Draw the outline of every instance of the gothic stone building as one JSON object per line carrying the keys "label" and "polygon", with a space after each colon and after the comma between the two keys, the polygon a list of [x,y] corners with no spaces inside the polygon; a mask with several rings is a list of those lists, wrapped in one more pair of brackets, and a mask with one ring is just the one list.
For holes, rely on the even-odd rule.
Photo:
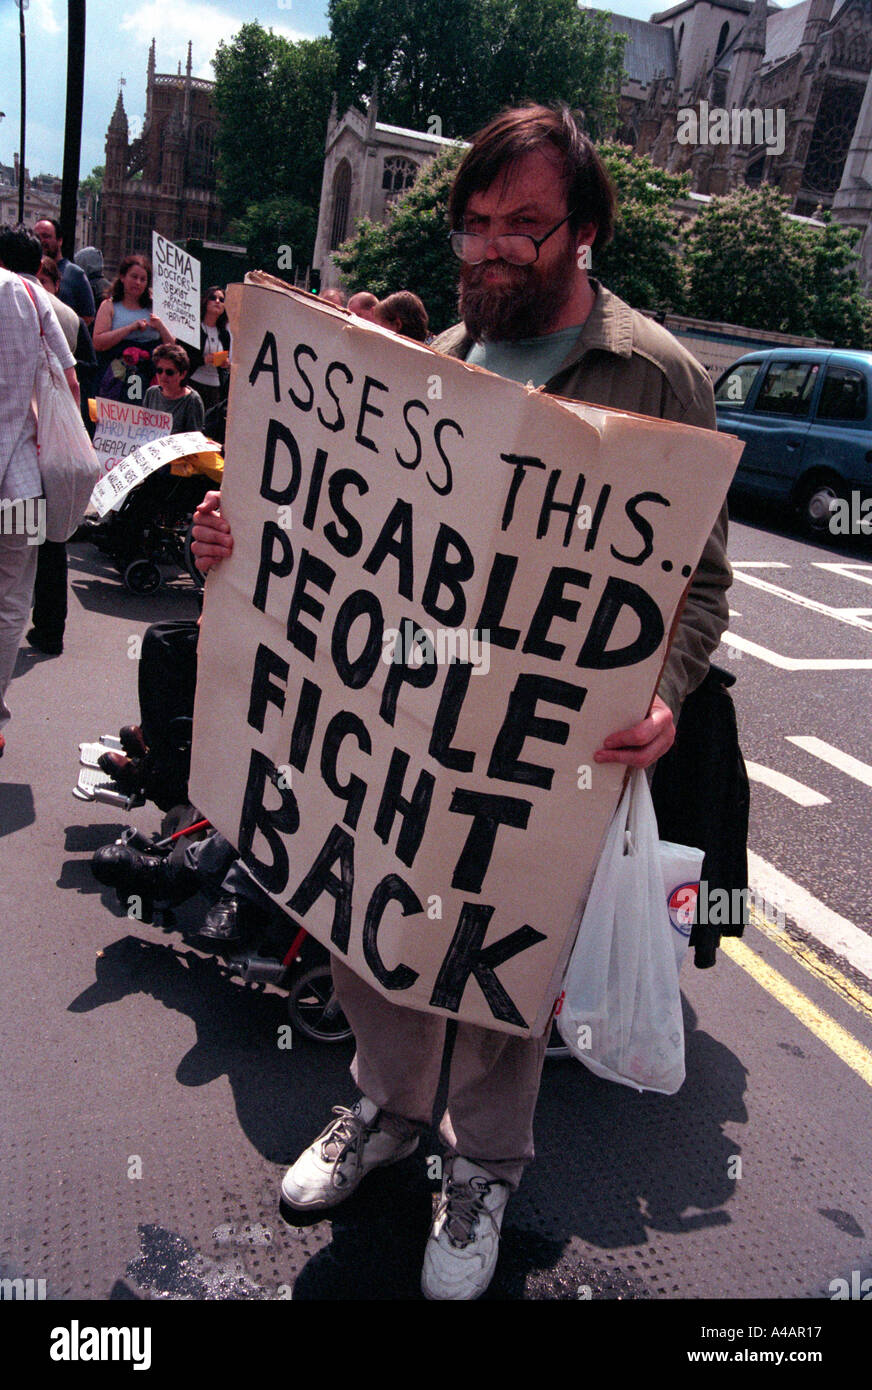
{"label": "gothic stone building", "polygon": [[218,116],[212,101],[214,83],[192,77],[191,46],[189,42],[185,74],[158,74],[155,70],[155,44],[152,40],[148,63],[145,119],[141,135],[131,141],[121,91],[107,132],[105,172],[98,243],[103,252],[106,274],[111,280],[123,255],[134,250],[150,255],[153,229],[175,243],[194,238],[220,239],[225,221],[216,195],[215,146]]}
{"label": "gothic stone building", "polygon": [[413,183],[420,168],[454,141],[433,132],[418,132],[380,123],[377,119],[377,97],[372,95],[366,116],[352,106],[338,119],[334,100],[328,122],[318,226],[313,262],[314,267],[320,274],[322,288],[339,285],[340,275],[329,254],[352,236],[357,222],[365,217],[378,222],[385,221],[390,203]]}
{"label": "gothic stone building", "polygon": [[[837,220],[861,232],[860,254],[866,285],[872,285],[872,0],[805,0],[784,11],[766,0],[685,0],[646,22],[614,14],[609,17],[614,30],[627,35],[619,138],[670,170],[690,171],[695,192],[718,195],[738,186],[771,182],[789,196],[793,213],[810,216],[818,207],[831,208]],[[731,120],[729,140],[716,140],[716,117],[735,112],[750,113],[737,124]]]}
{"label": "gothic stone building", "polygon": [[[645,21],[608,13],[613,29],[627,36],[618,138],[672,171],[690,171],[693,191],[703,195],[722,194],[736,187],[771,182],[789,196],[793,213],[809,216],[819,207],[831,208],[838,221],[859,231],[862,272],[868,289],[872,284],[872,0],[805,0],[783,11],[769,0],[685,0]],[[390,200],[413,180],[417,168],[448,142],[435,134],[404,130],[379,123],[374,100],[366,117],[352,107],[340,120],[333,109],[328,126],[315,264],[326,286],[340,281],[329,254],[352,232],[360,216],[384,221]],[[720,143],[716,116],[745,111],[736,143]]]}

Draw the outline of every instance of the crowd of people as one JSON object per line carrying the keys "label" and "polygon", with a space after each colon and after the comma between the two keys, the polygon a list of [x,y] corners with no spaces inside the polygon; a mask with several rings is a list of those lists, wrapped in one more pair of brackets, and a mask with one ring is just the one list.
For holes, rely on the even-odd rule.
{"label": "crowd of people", "polygon": [[[210,285],[202,296],[200,344],[183,347],[153,309],[151,260],[137,251],[125,254],[111,283],[104,274],[103,255],[97,247],[84,247],[71,260],[64,256],[61,223],[43,218],[30,230],[21,226],[0,228],[0,266],[35,285],[40,318],[50,313],[66,345],[65,352],[53,331],[48,340],[74,385],[86,428],[93,435],[94,423],[88,402],[98,396],[170,413],[173,433],[204,430],[223,441],[223,415],[226,411],[232,344],[223,286]],[[4,700],[22,633],[29,645],[46,656],[61,655],[68,612],[66,544],[46,540],[27,556],[27,572],[37,564],[32,582],[16,572],[13,595],[0,586],[3,655],[0,664],[0,755],[5,745],[4,725],[10,717]],[[420,342],[431,342],[427,313],[419,297],[407,290],[383,298],[360,290],[347,301],[349,312]],[[0,456],[0,504],[29,496],[15,490],[12,453],[36,448],[35,419],[13,413],[13,394],[6,395],[8,422],[0,422],[15,437]],[[163,493],[159,477],[145,485],[115,530],[133,535],[148,510],[158,506]],[[347,299],[340,289],[324,290],[323,297],[344,307]],[[27,585],[32,618],[29,629],[21,604]],[[38,478],[33,474],[27,485],[39,496]],[[6,371],[15,371],[14,360],[7,358]]]}
{"label": "crowd of people", "polygon": [[[572,399],[714,429],[713,389],[705,371],[666,331],[622,301],[588,273],[584,248],[600,249],[613,235],[615,192],[595,149],[565,108],[530,107],[504,112],[473,137],[455,177],[449,208],[452,247],[459,260],[459,323],[431,341],[426,309],[416,294],[405,289],[387,296],[326,290],[323,296],[357,316],[441,352]],[[494,1274],[505,1207],[533,1154],[533,1120],[547,1038],[514,1036],[461,1022],[457,1026],[450,1060],[447,1107],[439,1129],[448,1151],[439,1206],[424,1252],[422,1288],[427,1298],[460,1300],[481,1296]],[[282,1201],[297,1212],[327,1212],[350,1196],[373,1169],[397,1163],[413,1151],[432,1121],[446,1038],[445,1018],[392,1003],[333,957],[334,988],[357,1041],[351,1072],[361,1094],[351,1105],[339,1106],[323,1131],[288,1170],[281,1184]],[[144,396],[187,427],[214,388],[231,347],[222,308],[223,292],[211,288],[204,299],[202,353],[191,362],[151,310],[150,271],[144,256],[130,255],[93,316],[94,346],[103,356],[103,384],[126,380],[130,366],[117,364],[133,351],[143,354],[158,381]],[[726,510],[724,506],[696,569],[649,714],[636,725],[610,734],[596,754],[597,761],[650,769],[671,746],[683,701],[702,681],[727,622]],[[219,890],[219,911],[208,918],[204,935],[224,945],[239,940],[248,914],[269,902],[228,841],[214,836],[172,861],[116,844],[95,857],[94,870],[102,882],[164,902],[178,901],[208,880]],[[127,729],[126,756],[115,761],[121,780],[165,738],[167,712],[190,711],[196,679],[196,634],[191,623],[184,632],[153,634],[140,671],[141,720]],[[0,498],[12,487],[38,489],[29,406],[31,377],[22,370],[15,378],[16,406],[0,405]],[[204,574],[232,553],[232,533],[216,491],[195,511],[194,552]],[[63,259],[57,228],[42,235],[42,251],[54,261],[61,292],[84,324],[95,311],[86,271]],[[31,580],[22,571],[16,581],[17,617],[9,616],[9,586],[0,591],[5,638],[0,638],[0,722],[8,718],[4,695]],[[28,326],[20,280],[0,270],[0,332],[26,335]],[[52,340],[63,366],[71,367],[73,352],[58,328]],[[170,693],[158,709],[152,696],[157,687]],[[20,359],[30,363],[33,341]]]}
{"label": "crowd of people", "polygon": [[[93,434],[94,424],[88,404],[96,395],[170,413],[173,433],[210,428],[214,434],[221,435],[221,410],[226,407],[232,346],[222,286],[210,286],[202,297],[200,343],[187,351],[153,310],[151,265],[148,257],[136,252],[125,255],[111,284],[103,273],[103,254],[95,247],[82,248],[72,261],[64,256],[60,223],[44,218],[31,231],[21,226],[0,228],[0,266],[27,282],[47,342],[66,371],[88,431]],[[0,754],[6,742],[2,730],[9,717],[5,694],[32,602],[32,622],[25,639],[38,652],[51,656],[62,654],[68,607],[66,544],[45,540],[27,556],[27,570],[37,565],[26,604],[22,607],[28,582],[11,560],[6,561],[16,575],[0,583]],[[0,456],[0,504],[40,497],[36,457],[37,423],[28,398],[27,409],[1,382],[0,423],[8,438]],[[116,519],[118,532],[135,530],[144,512],[160,504],[162,478],[156,477],[147,482],[131,510],[138,515]],[[7,352],[6,318],[0,320],[4,348],[2,370],[9,377],[18,371],[14,356]],[[24,493],[19,482],[18,456],[29,459]],[[35,367],[38,344],[30,343],[27,358]]]}
{"label": "crowd of people", "polygon": [[434,340],[429,330],[429,320],[423,301],[411,291],[403,290],[390,294],[380,301],[376,295],[364,290],[355,291],[347,300],[343,291],[337,288],[329,288],[321,291],[321,298],[344,308],[357,317],[375,323],[391,331],[416,341],[429,344]]}

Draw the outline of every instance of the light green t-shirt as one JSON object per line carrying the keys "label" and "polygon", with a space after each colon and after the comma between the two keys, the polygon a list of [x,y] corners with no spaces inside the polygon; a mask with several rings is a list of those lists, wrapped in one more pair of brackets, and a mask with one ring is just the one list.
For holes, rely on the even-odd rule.
{"label": "light green t-shirt", "polygon": [[483,367],[503,377],[536,387],[544,385],[556,371],[566,356],[581,330],[581,323],[547,335],[510,342],[483,342],[473,344],[466,358],[467,363]]}

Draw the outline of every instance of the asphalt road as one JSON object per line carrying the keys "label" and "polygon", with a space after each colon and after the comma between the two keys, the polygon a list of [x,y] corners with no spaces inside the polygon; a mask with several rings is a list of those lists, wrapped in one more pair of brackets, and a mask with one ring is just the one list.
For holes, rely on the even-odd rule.
{"label": "asphalt road", "polygon": [[[420,1262],[437,1183],[428,1177],[435,1136],[399,1168],[376,1176],[330,1220],[291,1228],[279,1218],[276,1197],[283,1169],[325,1124],[332,1104],[350,1102],[349,1052],[295,1038],[290,1052],[276,1045],[285,1016],[283,995],[242,986],[174,933],[127,918],[90,876],[88,858],[131,818],[147,832],[159,827],[155,807],[125,815],[73,799],[78,743],[135,719],[137,637],[152,620],[195,614],[191,585],[180,578],[149,599],[133,598],[89,546],[71,552],[71,607],[65,654],[53,660],[23,649],[9,697],[13,712],[0,785],[4,963],[0,1032],[4,1070],[0,1186],[6,1219],[0,1243],[2,1276],[45,1280],[47,1298],[69,1300],[417,1300]],[[872,1276],[872,1192],[868,1138],[872,1071],[872,985],[854,966],[814,941],[812,912],[772,933],[752,925],[736,955],[722,950],[715,970],[682,969],[688,1080],[676,1097],[643,1096],[598,1080],[572,1061],[548,1066],[537,1113],[538,1156],[508,1210],[499,1269],[486,1301],[755,1300],[813,1300],[793,1322],[820,1323],[837,1290]],[[734,691],[746,757],[829,798],[803,807],[771,786],[753,783],[751,850],[868,937],[872,905],[867,849],[871,786],[789,740],[813,738],[867,763],[870,667],[786,668],[751,652],[748,643],[792,660],[872,661],[872,627],[844,621],[845,613],[872,605],[872,554],[819,548],[747,520],[734,524],[730,551],[739,571],[824,605],[812,608],[738,579],[732,592],[731,642],[718,657],[740,677]]]}

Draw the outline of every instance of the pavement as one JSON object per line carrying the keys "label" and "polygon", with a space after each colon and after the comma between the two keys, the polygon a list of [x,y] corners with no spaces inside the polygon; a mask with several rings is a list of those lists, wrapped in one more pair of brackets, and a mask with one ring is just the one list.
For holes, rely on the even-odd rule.
{"label": "pavement", "polygon": [[[422,1251],[438,1187],[439,1144],[432,1133],[408,1161],[376,1175],[329,1219],[289,1226],[279,1216],[276,1197],[284,1168],[327,1122],[331,1105],[351,1101],[350,1048],[318,1045],[295,1035],[290,1050],[278,1042],[286,1020],[284,995],[231,981],[215,960],[186,946],[179,932],[129,918],[89,874],[89,856],[131,821],[152,832],[161,818],[152,805],[129,815],[73,799],[78,743],[136,720],[137,640],[151,621],[197,613],[191,582],[178,576],[148,599],[127,594],[105,559],[87,545],[70,546],[70,615],[64,654],[52,659],[22,648],[8,700],[13,712],[0,777],[4,962],[0,1032],[5,1080],[0,1131],[0,1192],[6,1217],[0,1242],[0,1276],[44,1282],[45,1297],[87,1306],[113,1301],[233,1303],[233,1329],[249,1328],[242,1306],[250,1302],[416,1300]],[[537,1158],[508,1209],[498,1271],[484,1302],[657,1303],[657,1319],[682,1312],[696,1328],[704,1300],[745,1300],[715,1306],[741,1324],[778,1300],[781,1321],[821,1324],[837,1310],[842,1280],[860,1302],[872,1293],[872,1191],[869,1151],[872,1015],[784,945],[785,935],[750,927],[743,942],[722,951],[713,971],[684,964],[681,978],[687,1047],[687,1082],[675,1097],[642,1095],[597,1079],[572,1060],[548,1064],[537,1114]],[[844,1034],[855,1044],[854,1065],[831,1041]],[[815,1010],[834,1026],[826,1036],[808,1026]]]}

